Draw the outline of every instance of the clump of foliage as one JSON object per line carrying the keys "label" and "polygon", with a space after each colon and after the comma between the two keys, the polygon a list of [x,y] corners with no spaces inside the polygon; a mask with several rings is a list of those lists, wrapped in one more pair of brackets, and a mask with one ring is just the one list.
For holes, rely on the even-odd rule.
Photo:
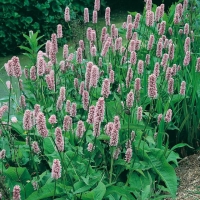
{"label": "clump of foliage", "polygon": [[[195,32],[192,32],[188,17],[190,13],[190,5],[186,0],[171,8],[168,15],[164,12],[164,3],[157,7],[153,5],[151,0],[147,0],[143,14],[135,13],[127,16],[127,21],[123,23],[122,28],[118,28],[110,22],[110,7],[105,8],[105,25],[100,33],[97,28],[98,14],[100,7],[100,0],[95,0],[92,23],[89,23],[89,16],[88,9],[84,9],[84,23],[82,29],[87,32],[80,42],[76,52],[70,52],[67,43],[63,47],[63,57],[58,60],[58,43],[63,36],[61,23],[57,27],[57,33],[53,33],[45,45],[45,52],[38,51],[40,38],[37,33],[30,31],[29,36],[25,35],[30,47],[21,46],[25,51],[32,64],[22,71],[19,59],[15,56],[4,65],[10,80],[6,83],[9,91],[9,96],[1,100],[2,104],[0,108],[1,129],[0,146],[0,159],[1,179],[5,180],[1,192],[2,198],[25,199],[117,199],[162,199],[170,197],[175,198],[177,189],[177,179],[174,168],[178,163],[179,155],[174,151],[180,147],[189,146],[184,143],[177,144],[170,149],[168,131],[177,130],[177,137],[181,136],[182,130],[192,125],[195,135],[200,115],[198,107],[199,93],[200,59],[195,51],[197,47]],[[67,26],[71,27],[70,8],[66,7],[64,16]],[[12,86],[13,79],[18,81],[18,88]],[[188,137],[195,137],[189,131]],[[20,79],[24,76],[25,80]]]}
{"label": "clump of foliage", "polygon": [[[92,11],[93,4],[93,0],[81,1],[83,0],[73,0],[75,1],[67,0],[49,0],[41,1],[27,0],[23,1],[17,0],[2,0],[0,3],[0,17],[1,21],[0,26],[0,33],[1,45],[0,56],[4,56],[8,54],[19,53],[18,45],[26,45],[26,41],[22,35],[22,33],[26,33],[30,30],[35,32],[39,30],[40,34],[45,36],[43,37],[42,42],[46,41],[54,31],[57,25],[63,21],[63,14],[64,8],[68,5],[71,9],[71,20],[78,20],[85,7],[87,7]],[[62,40],[62,42],[66,43],[70,36],[69,26],[68,28],[67,25],[63,31],[65,36]],[[103,0],[100,6],[105,7],[105,3]]]}

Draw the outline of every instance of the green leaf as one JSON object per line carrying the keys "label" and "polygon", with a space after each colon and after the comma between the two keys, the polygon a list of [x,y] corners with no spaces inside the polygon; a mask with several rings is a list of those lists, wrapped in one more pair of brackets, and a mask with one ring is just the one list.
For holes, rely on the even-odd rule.
{"label": "green leaf", "polygon": [[101,182],[99,182],[98,186],[93,190],[94,192],[94,199],[98,200],[102,200],[106,192],[106,186]]}
{"label": "green leaf", "polygon": [[32,17],[26,17],[25,20],[28,24],[32,23],[33,20]]}
{"label": "green leaf", "polygon": [[75,192],[73,193],[76,194],[81,193],[89,190],[92,186],[90,185],[86,185],[84,181],[78,181],[80,182],[76,182],[74,185]]}
{"label": "green leaf", "polygon": [[28,168],[22,167],[10,167],[4,172],[6,175],[6,176],[13,180],[17,181],[21,180],[23,182],[21,183],[26,183],[26,181],[31,179],[31,177],[27,169]]}
{"label": "green leaf", "polygon": [[186,146],[192,149],[194,148],[185,143],[180,143],[176,145],[171,148],[171,151],[173,151],[178,148],[185,147]]}
{"label": "green leaf", "polygon": [[115,193],[121,196],[126,198],[128,200],[135,200],[135,199],[127,190],[122,187],[116,186],[108,186],[106,192],[105,197],[109,196],[111,194]]}
{"label": "green leaf", "polygon": [[163,154],[163,150],[156,149],[152,149],[152,150],[149,154],[149,161],[152,165],[153,167],[156,172],[165,183],[171,194],[174,199],[176,197],[177,185],[177,179],[176,174],[174,169],[166,160],[166,159]]}

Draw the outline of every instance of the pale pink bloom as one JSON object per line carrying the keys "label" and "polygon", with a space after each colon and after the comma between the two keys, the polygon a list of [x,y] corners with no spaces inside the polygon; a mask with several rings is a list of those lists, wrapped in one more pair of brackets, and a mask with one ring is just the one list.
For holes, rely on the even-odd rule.
{"label": "pale pink bloom", "polygon": [[110,81],[107,77],[106,79],[104,79],[102,86],[101,94],[103,97],[108,98],[109,94],[111,93],[110,90]]}
{"label": "pale pink bloom", "polygon": [[95,106],[93,105],[89,107],[89,109],[87,121],[89,124],[93,124],[94,120],[94,118]]}
{"label": "pale pink bloom", "polygon": [[78,89],[79,85],[78,82],[78,78],[74,78],[74,88],[77,89]]}
{"label": "pale pink bloom", "polygon": [[64,87],[60,87],[60,94],[59,95],[63,102],[66,98],[65,96],[66,92],[66,88]]}
{"label": "pale pink bloom", "polygon": [[68,45],[66,43],[63,47],[63,58],[66,59],[67,59],[69,51],[68,49]]}
{"label": "pale pink bloom", "polygon": [[6,63],[5,63],[4,67],[5,65],[5,69],[6,71],[8,76],[14,76],[14,68],[12,59],[10,60]]}
{"label": "pale pink bloom", "polygon": [[131,23],[130,22],[127,26],[126,39],[129,40],[132,38],[132,34],[133,24]]}
{"label": "pale pink bloom", "polygon": [[161,7],[159,5],[156,9],[155,16],[155,21],[158,22],[160,20],[161,16]]}
{"label": "pale pink bloom", "polygon": [[102,59],[103,58],[99,57],[98,66],[101,67],[103,66]]}
{"label": "pale pink bloom", "polygon": [[103,46],[101,54],[102,57],[105,57],[108,51],[110,46],[110,42],[108,41],[107,40]]}
{"label": "pale pink bloom", "polygon": [[95,25],[97,22],[97,15],[98,17],[97,12],[95,9],[93,12],[93,19],[92,17],[93,21],[92,21]]}
{"label": "pale pink bloom", "polygon": [[125,161],[128,163],[130,163],[132,156],[132,148],[127,148],[125,155]]}
{"label": "pale pink bloom", "polygon": [[62,30],[62,26],[63,25],[59,24],[57,26],[57,38],[62,38],[63,36]]}
{"label": "pale pink bloom", "polygon": [[143,74],[144,70],[144,61],[140,60],[138,62],[137,68],[138,74]]}
{"label": "pale pink bloom", "polygon": [[168,55],[169,53],[169,59],[172,60],[174,59],[174,44],[169,44]]}
{"label": "pale pink bloom", "polygon": [[92,57],[96,56],[96,50],[97,52],[96,46],[94,46],[90,48],[90,52]]}
{"label": "pale pink bloom", "polygon": [[70,113],[71,108],[71,104],[70,100],[67,100],[66,103],[66,112]]}
{"label": "pale pink bloom", "polygon": [[132,51],[130,57],[130,63],[133,65],[135,65],[137,61],[137,55],[135,51]]}
{"label": "pale pink bloom", "polygon": [[94,5],[94,10],[99,11],[100,9],[100,0],[95,0]]}
{"label": "pale pink bloom", "polygon": [[177,13],[175,13],[173,21],[174,21],[174,24],[178,24],[180,21],[180,15]]}
{"label": "pale pink bloom", "polygon": [[92,62],[88,62],[86,67],[85,80],[85,86],[87,90],[89,89],[89,85],[91,74],[91,72],[93,64]]}
{"label": "pale pink bloom", "polygon": [[166,25],[166,21],[162,21],[160,24],[159,30],[158,34],[161,35],[163,35],[165,32]]}
{"label": "pale pink bloom", "polygon": [[159,114],[157,118],[157,124],[159,125],[161,121],[163,115],[161,114]]}
{"label": "pale pink bloom", "polygon": [[50,56],[49,54],[50,61],[53,62],[51,63],[55,65],[56,63],[56,53],[58,53],[54,51],[52,47],[50,50]]}
{"label": "pale pink bloom", "polygon": [[62,60],[62,62],[61,60],[59,64],[60,68],[60,71],[64,73],[66,70],[65,63],[66,62]]}
{"label": "pale pink bloom", "polygon": [[6,150],[4,149],[3,148],[0,152],[0,160],[3,159],[5,159],[6,155]]}
{"label": "pale pink bloom", "polygon": [[30,79],[33,81],[35,81],[37,77],[36,76],[36,67],[34,66],[32,66],[30,70]]}
{"label": "pale pink bloom", "polygon": [[185,53],[186,52],[190,50],[190,46],[191,40],[190,42],[190,37],[188,37],[185,39],[184,48]]}
{"label": "pale pink bloom", "polygon": [[92,152],[95,148],[95,147],[92,143],[88,143],[87,151],[88,150],[90,152]]}
{"label": "pale pink bloom", "polygon": [[71,117],[75,117],[77,113],[77,109],[75,108],[77,108],[77,104],[76,103],[72,103],[71,106],[70,115]]}
{"label": "pale pink bloom", "polygon": [[154,66],[154,72],[152,73],[154,73],[156,77],[158,77],[160,73],[160,66],[159,62],[156,62]]}
{"label": "pale pink bloom", "polygon": [[131,134],[131,141],[134,141],[135,137],[135,131],[132,131]]}
{"label": "pale pink bloom", "polygon": [[70,53],[67,59],[68,61],[72,61],[74,58],[74,54],[72,53]]}
{"label": "pale pink bloom", "polygon": [[200,72],[200,57],[198,57],[196,61],[196,72]]}
{"label": "pale pink bloom", "polygon": [[83,60],[82,55],[82,48],[80,47],[77,49],[76,60],[78,63],[82,63],[82,58]]}
{"label": "pale pink bloom", "polygon": [[166,71],[165,80],[169,80],[172,76],[171,72],[171,68],[169,67],[167,67]]}
{"label": "pale pink bloom", "polygon": [[98,81],[99,77],[99,68],[95,65],[93,65],[91,71],[89,84],[89,88],[93,87],[96,88],[97,86]]}
{"label": "pale pink bloom", "polygon": [[85,84],[83,80],[80,84],[79,91],[79,93],[81,96],[84,90],[84,86]]}
{"label": "pale pink bloom", "polygon": [[84,90],[82,94],[82,100],[83,108],[84,110],[88,110],[89,102],[89,95],[88,91]]}
{"label": "pale pink bloom", "polygon": [[39,104],[35,104],[34,107],[34,117],[38,117],[37,116],[40,111],[40,105]]}
{"label": "pale pink bloom", "polygon": [[147,66],[148,65],[150,64],[150,54],[146,54],[145,62]]}
{"label": "pale pink bloom", "polygon": [[61,177],[61,164],[59,160],[58,159],[54,159],[53,162],[51,176],[52,178],[57,180],[58,179]]}
{"label": "pale pink bloom", "polygon": [[14,76],[18,78],[21,77],[22,73],[21,66],[19,62],[19,58],[15,56],[12,57],[12,62],[13,68]]}
{"label": "pale pink bloom", "polygon": [[84,124],[85,123],[81,120],[79,120],[77,124],[76,135],[77,137],[82,138],[84,133],[86,130]]}
{"label": "pale pink bloom", "polygon": [[127,22],[123,22],[122,27],[123,29],[127,29]]}
{"label": "pale pink bloom", "polygon": [[43,76],[43,75],[45,72],[46,63],[43,57],[39,57],[37,61],[37,72],[38,76]]}
{"label": "pale pink bloom", "polygon": [[[51,55],[53,54],[56,54],[58,51],[57,36],[54,32],[51,36],[51,43],[52,43],[50,51],[50,56],[51,60],[55,61],[54,60],[56,59],[51,57],[55,55]],[[55,65],[55,62],[51,62],[54,63]]]}
{"label": "pale pink bloom", "polygon": [[184,58],[183,64],[184,66],[188,66],[190,62],[190,51],[187,51]]}
{"label": "pale pink bloom", "polygon": [[105,18],[106,26],[110,26],[110,7],[107,7],[105,11]]}
{"label": "pale pink bloom", "polygon": [[156,56],[158,57],[162,57],[162,50],[163,46],[162,42],[158,42],[157,45]]}
{"label": "pale pink bloom", "polygon": [[160,16],[163,17],[164,14],[165,4],[161,4],[160,6],[161,8],[160,12]]}
{"label": "pale pink bloom", "polygon": [[88,8],[84,8],[84,23],[88,23],[89,21],[89,12]]}
{"label": "pale pink bloom", "polygon": [[6,85],[8,90],[12,89],[12,85],[10,81],[6,81]]}
{"label": "pale pink bloom", "polygon": [[13,123],[17,123],[18,121],[16,117],[15,116],[11,118],[11,122]]}
{"label": "pale pink bloom", "polygon": [[49,57],[50,50],[51,46],[52,45],[50,40],[47,40],[46,44],[45,45],[45,51],[48,57]]}
{"label": "pale pink bloom", "polygon": [[177,65],[175,64],[173,64],[173,67],[171,69],[171,75],[174,76],[176,75],[177,71]]}
{"label": "pale pink bloom", "polygon": [[36,118],[36,127],[38,132],[43,138],[48,136],[48,131],[46,125],[46,119],[44,115],[44,113],[40,112],[39,112]]}
{"label": "pale pink bloom", "polygon": [[19,185],[15,185],[13,189],[13,200],[21,200],[21,196],[20,193],[21,189]]}
{"label": "pale pink bloom", "polygon": [[119,130],[117,129],[113,126],[113,127],[110,137],[110,144],[109,142],[110,146],[117,146],[118,145],[119,135]]}
{"label": "pale pink bloom", "polygon": [[92,35],[91,37],[92,29],[93,28],[89,27],[87,29],[87,38],[90,42],[92,39],[91,40]]}
{"label": "pale pink bloom", "polygon": [[186,86],[186,82],[184,81],[182,81],[181,84],[180,89],[180,93],[181,95],[185,95]]}
{"label": "pale pink bloom", "polygon": [[57,100],[56,107],[57,112],[58,110],[62,110],[63,102],[62,98],[59,96]]}
{"label": "pale pink bloom", "polygon": [[142,120],[142,114],[143,110],[141,106],[139,108],[138,106],[137,113],[137,120],[140,121]]}
{"label": "pale pink bloom", "polygon": [[173,31],[171,27],[170,28],[169,26],[168,31],[171,36],[173,33]]}
{"label": "pale pink bloom", "polygon": [[65,131],[69,131],[72,127],[72,118],[71,117],[66,115],[64,118],[63,123],[63,130]]}
{"label": "pale pink bloom", "polygon": [[150,74],[152,75],[149,75],[148,82],[148,97],[152,98],[156,98],[157,96],[157,91],[156,80],[156,76],[154,74]]}
{"label": "pale pink bloom", "polygon": [[37,182],[35,181],[31,183],[33,184],[32,185],[34,190],[38,190],[39,188],[39,186]]}
{"label": "pale pink bloom", "polygon": [[151,10],[152,8],[152,0],[146,0],[146,10]]}
{"label": "pale pink bloom", "polygon": [[114,124],[113,122],[108,122],[105,127],[105,133],[109,136],[111,136],[112,131]]}
{"label": "pale pink bloom", "polygon": [[52,80],[52,76],[49,74],[45,76],[45,79],[49,90],[54,90],[54,84]]}
{"label": "pale pink bloom", "polygon": [[65,11],[64,17],[66,22],[69,22],[70,20],[70,10],[68,6],[67,8],[66,6]]}
{"label": "pale pink bloom", "polygon": [[130,87],[130,83],[133,77],[133,71],[131,67],[129,67],[127,72],[126,79],[126,87],[129,88]]}
{"label": "pale pink bloom", "polygon": [[103,97],[100,97],[97,102],[95,107],[94,118],[94,122],[102,122],[104,118],[105,108],[105,102]]}
{"label": "pale pink bloom", "polygon": [[136,40],[131,40],[129,46],[128,50],[131,52],[136,50]]}
{"label": "pale pink bloom", "polygon": [[171,77],[168,81],[168,92],[169,94],[173,94],[174,92],[174,79],[172,78]]}
{"label": "pale pink bloom", "polygon": [[95,121],[93,123],[93,135],[94,137],[98,137],[100,134],[100,130],[101,122]]}
{"label": "pale pink bloom", "polygon": [[127,57],[126,56],[122,56],[121,60],[120,64],[121,62],[121,65],[125,64],[126,62]]}
{"label": "pale pink bloom", "polygon": [[112,24],[111,27],[111,38],[113,38],[114,40],[115,36],[115,28],[116,28],[115,24]]}
{"label": "pale pink bloom", "polygon": [[182,35],[183,33],[183,29],[180,29],[179,31],[179,35]]}
{"label": "pale pink bloom", "polygon": [[20,106],[23,108],[27,107],[26,106],[26,99],[24,95],[21,95],[20,98]]}
{"label": "pale pink bloom", "polygon": [[147,10],[146,15],[146,25],[150,27],[151,26],[153,26],[154,22],[154,12],[153,12],[149,10]]}
{"label": "pale pink bloom", "polygon": [[184,34],[187,35],[189,34],[189,24],[187,22],[184,27]]}
{"label": "pale pink bloom", "polygon": [[103,27],[101,33],[100,41],[103,43],[106,39],[107,28],[105,27]]}
{"label": "pale pink bloom", "polygon": [[147,50],[151,50],[153,46],[155,38],[154,39],[154,35],[150,35],[149,39],[148,44]]}
{"label": "pale pink bloom", "polygon": [[48,120],[49,123],[52,124],[56,124],[57,122],[57,120],[56,115],[51,115],[49,119]]}
{"label": "pale pink bloom", "polygon": [[168,109],[165,116],[164,121],[168,123],[171,121],[172,115],[172,110],[170,109]]}
{"label": "pale pink bloom", "polygon": [[62,133],[62,131],[60,127],[56,127],[55,132],[55,143],[57,147],[58,151],[62,152],[63,150],[64,152],[64,139]]}
{"label": "pale pink bloom", "polygon": [[120,120],[119,116],[115,116],[114,119],[114,123],[113,124],[114,128],[118,129],[118,131],[121,127]]}
{"label": "pale pink bloom", "polygon": [[183,4],[183,8],[185,11],[188,7],[188,0],[184,0]]}
{"label": "pale pink bloom", "polygon": [[127,94],[126,102],[126,106],[129,108],[131,108],[133,106],[134,98],[134,94],[132,90]]}
{"label": "pale pink bloom", "polygon": [[84,41],[83,40],[79,40],[79,46],[82,50],[83,52],[85,48]]}
{"label": "pale pink bloom", "polygon": [[180,17],[182,16],[183,12],[183,8],[181,3],[180,3],[176,5],[176,13],[178,13]]}
{"label": "pale pink bloom", "polygon": [[135,81],[134,87],[135,91],[139,91],[141,88],[141,79],[140,78],[136,78]]}
{"label": "pale pink bloom", "polygon": [[164,54],[163,55],[161,63],[161,66],[166,67],[167,66],[168,58],[169,60],[169,55],[166,53]]}
{"label": "pale pink bloom", "polygon": [[32,149],[35,154],[39,154],[40,153],[40,149],[38,143],[35,141],[31,144],[32,148]]}
{"label": "pale pink bloom", "polygon": [[114,72],[115,71],[111,70],[110,69],[109,76],[110,83],[114,83]]}

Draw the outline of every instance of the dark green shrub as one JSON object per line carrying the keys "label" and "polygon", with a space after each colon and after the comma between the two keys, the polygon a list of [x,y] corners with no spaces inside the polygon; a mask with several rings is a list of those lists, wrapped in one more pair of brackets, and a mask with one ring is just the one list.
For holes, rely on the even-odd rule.
{"label": "dark green shrub", "polygon": [[[28,34],[29,30],[31,30],[34,32],[39,31],[39,35],[44,35],[42,42],[44,42],[48,39],[50,39],[51,34],[56,32],[56,28],[57,24],[61,24],[66,26],[63,26],[63,33],[65,36],[64,43],[68,34],[69,37],[69,31],[67,31],[68,27],[64,20],[64,11],[66,6],[69,6],[71,10],[71,19],[82,18],[82,14],[85,7],[89,7],[91,13],[94,5],[93,0],[77,0],[73,1],[67,0],[37,0],[39,1],[31,0],[23,0],[25,1],[17,0],[2,0],[0,3],[0,39],[1,43],[0,56],[8,54],[12,52],[12,54],[19,53],[18,45],[26,45],[23,34]],[[103,1],[102,0],[102,4],[105,5]]]}

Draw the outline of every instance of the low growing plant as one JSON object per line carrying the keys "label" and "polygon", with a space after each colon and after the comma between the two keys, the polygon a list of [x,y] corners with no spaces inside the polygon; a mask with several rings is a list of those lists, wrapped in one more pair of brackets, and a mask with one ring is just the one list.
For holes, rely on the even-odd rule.
{"label": "low growing plant", "polygon": [[[15,56],[4,65],[10,80],[7,84],[10,93],[7,100],[1,100],[2,104],[0,108],[1,129],[0,146],[0,159],[1,179],[5,179],[1,192],[2,198],[25,199],[29,200],[36,199],[128,199],[162,199],[171,197],[175,200],[177,188],[177,179],[174,168],[178,164],[176,160],[180,158],[175,149],[189,145],[182,143],[176,144],[173,148],[169,149],[169,130],[176,129],[181,132],[186,123],[192,123],[199,121],[198,104],[198,79],[200,68],[200,60],[191,47],[195,40],[195,35],[190,30],[189,22],[184,25],[185,15],[189,8],[186,0],[174,7],[175,11],[171,9],[168,17],[164,10],[164,3],[157,7],[147,0],[143,14],[133,13],[127,16],[127,21],[123,23],[122,28],[118,28],[110,22],[110,8],[106,7],[105,14],[106,25],[99,34],[97,27],[97,19],[101,1],[95,0],[92,23],[89,23],[89,17],[88,8],[84,9],[84,22],[83,29],[87,30],[84,38],[80,41],[76,52],[70,53],[67,43],[63,47],[63,58],[58,61],[58,41],[63,37],[61,24],[57,28],[57,33],[53,33],[47,42],[45,52],[37,51],[37,63],[29,69],[24,69],[25,82],[21,81],[22,72],[19,59]],[[65,8],[65,21],[70,27],[70,7]],[[19,88],[12,87],[12,79],[18,79]],[[16,101],[16,94],[20,94],[20,102]],[[174,12],[173,25],[171,21],[171,12]],[[192,122],[189,122],[188,114],[192,116]],[[184,29],[180,32],[180,27]]]}

